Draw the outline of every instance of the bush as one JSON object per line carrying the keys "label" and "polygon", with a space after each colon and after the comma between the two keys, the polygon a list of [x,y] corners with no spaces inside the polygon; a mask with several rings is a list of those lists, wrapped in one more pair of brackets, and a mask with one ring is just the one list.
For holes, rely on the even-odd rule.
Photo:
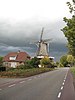
{"label": "bush", "polygon": [[45,57],[41,59],[40,63],[42,67],[51,67],[50,59],[47,57]]}
{"label": "bush", "polygon": [[22,69],[16,69],[11,71],[1,72],[0,73],[0,77],[27,77],[38,74],[46,72],[51,71],[54,69],[52,68],[34,68],[32,69],[24,69],[26,70]]}
{"label": "bush", "polygon": [[60,63],[65,67],[66,67],[68,63],[67,60],[67,55],[65,55],[60,58]]}
{"label": "bush", "polygon": [[40,63],[39,59],[35,57],[30,60],[25,61],[25,64],[23,65],[18,66],[17,68],[20,69],[29,69],[34,68],[38,68],[38,66]]}
{"label": "bush", "polygon": [[35,68],[38,68],[39,63],[40,65],[40,60],[36,57],[35,57],[31,59],[30,64],[32,66]]}
{"label": "bush", "polygon": [[70,64],[71,68],[74,64],[75,60],[73,56],[71,55],[67,55],[67,60],[68,64]]}
{"label": "bush", "polygon": [[59,63],[58,67],[61,67],[59,68],[64,67],[62,63]]}

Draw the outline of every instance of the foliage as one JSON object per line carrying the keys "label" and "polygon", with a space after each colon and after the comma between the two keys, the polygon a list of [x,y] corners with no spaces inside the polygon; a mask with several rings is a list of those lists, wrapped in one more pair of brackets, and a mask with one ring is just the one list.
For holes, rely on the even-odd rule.
{"label": "foliage", "polygon": [[75,64],[75,60],[73,56],[71,55],[65,55],[60,58],[60,63],[65,67],[69,66],[67,67],[69,67],[74,65]]}
{"label": "foliage", "polygon": [[0,72],[0,77],[20,77],[18,78],[23,77],[25,77],[23,78],[35,75],[46,72],[51,71],[54,69],[52,68],[33,68],[31,69],[24,69],[26,70],[22,69],[16,69],[8,71]]}
{"label": "foliage", "polygon": [[60,58],[60,63],[65,67],[66,67],[68,63],[67,60],[67,55],[65,55]]}
{"label": "foliage", "polygon": [[75,5],[75,0],[72,0],[72,2],[73,4],[69,3],[71,2],[67,2],[67,4],[69,7],[70,13],[74,14],[71,16],[73,17],[69,19],[65,17],[62,19],[65,21],[66,25],[62,30],[64,34],[68,41],[68,45],[67,45],[69,49],[69,53],[74,56],[75,56],[75,13],[74,15],[75,11],[75,7],[74,3]]}
{"label": "foliage", "polygon": [[56,62],[56,66],[60,65],[59,64],[59,62]]}
{"label": "foliage", "polygon": [[40,61],[40,63],[42,67],[51,68],[57,67],[53,60],[50,60],[49,57],[45,56],[47,57],[42,58]]}
{"label": "foliage", "polygon": [[75,89],[75,66],[74,66],[70,68],[70,70],[72,74],[73,78],[73,84]]}
{"label": "foliage", "polygon": [[72,55],[68,55],[67,58],[67,60],[68,64],[73,65],[74,63],[74,57]]}
{"label": "foliage", "polygon": [[74,3],[75,5],[75,0],[72,0],[73,4],[72,4],[69,2],[67,2],[67,6],[68,6],[70,11],[68,12],[73,13],[75,11],[75,7]]}
{"label": "foliage", "polygon": [[45,57],[41,59],[40,63],[42,67],[47,67],[51,64],[50,61],[49,57]]}
{"label": "foliage", "polygon": [[38,68],[38,66],[40,63],[39,59],[36,57],[35,57],[31,59],[30,64],[32,66],[35,68]]}
{"label": "foliage", "polygon": [[0,67],[2,67],[2,63],[3,57],[0,56]]}
{"label": "foliage", "polygon": [[60,68],[65,66],[61,63],[59,63],[58,67],[60,67]]}
{"label": "foliage", "polygon": [[70,68],[71,71],[75,78],[75,66],[74,66]]}
{"label": "foliage", "polygon": [[18,69],[29,69],[34,68],[38,68],[38,66],[40,63],[39,59],[35,57],[30,60],[25,61],[25,64],[23,65],[18,66]]}

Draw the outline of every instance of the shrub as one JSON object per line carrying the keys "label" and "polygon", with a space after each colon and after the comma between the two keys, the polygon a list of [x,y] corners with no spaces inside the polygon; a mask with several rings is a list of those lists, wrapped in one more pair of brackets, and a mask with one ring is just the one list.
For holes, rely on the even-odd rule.
{"label": "shrub", "polygon": [[58,67],[61,67],[59,68],[64,67],[62,63],[59,63]]}
{"label": "shrub", "polygon": [[67,55],[65,55],[60,58],[60,63],[65,67],[66,67],[68,63],[67,60]]}
{"label": "shrub", "polygon": [[26,70],[22,69],[17,69],[10,71],[0,72],[0,77],[27,77],[38,74],[50,71],[54,70],[51,68],[33,68],[31,69],[24,69]]}
{"label": "shrub", "polygon": [[39,63],[40,65],[40,60],[36,57],[35,57],[31,59],[30,64],[32,66],[35,68],[38,68]]}

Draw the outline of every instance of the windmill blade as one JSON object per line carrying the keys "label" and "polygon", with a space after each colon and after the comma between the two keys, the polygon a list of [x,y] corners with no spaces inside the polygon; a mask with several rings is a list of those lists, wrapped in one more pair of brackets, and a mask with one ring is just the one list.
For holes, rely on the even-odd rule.
{"label": "windmill blade", "polygon": [[30,44],[39,44],[41,42],[39,41],[34,41],[32,42],[28,43]]}
{"label": "windmill blade", "polygon": [[49,52],[49,46],[50,46],[48,42],[47,47],[48,45],[48,54]]}
{"label": "windmill blade", "polygon": [[48,42],[53,40],[51,39],[47,39],[43,40],[43,42]]}
{"label": "windmill blade", "polygon": [[41,32],[40,41],[42,41],[43,31],[44,33],[44,27],[43,27]]}

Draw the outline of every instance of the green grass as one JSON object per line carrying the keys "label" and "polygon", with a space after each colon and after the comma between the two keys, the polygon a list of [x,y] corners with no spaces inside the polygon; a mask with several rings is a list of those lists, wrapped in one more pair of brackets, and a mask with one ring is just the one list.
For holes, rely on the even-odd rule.
{"label": "green grass", "polygon": [[75,66],[74,66],[70,68],[73,78],[73,82],[74,88],[75,90]]}
{"label": "green grass", "polygon": [[7,78],[14,77],[12,78],[18,77],[16,78],[20,77],[19,78],[23,77],[27,77],[35,75],[46,72],[54,70],[53,68],[34,68],[30,69],[25,69],[27,70],[21,69],[16,69],[2,72],[0,72],[0,77],[9,77]]}
{"label": "green grass", "polygon": [[75,77],[75,66],[74,66],[70,68],[71,71],[74,77]]}

